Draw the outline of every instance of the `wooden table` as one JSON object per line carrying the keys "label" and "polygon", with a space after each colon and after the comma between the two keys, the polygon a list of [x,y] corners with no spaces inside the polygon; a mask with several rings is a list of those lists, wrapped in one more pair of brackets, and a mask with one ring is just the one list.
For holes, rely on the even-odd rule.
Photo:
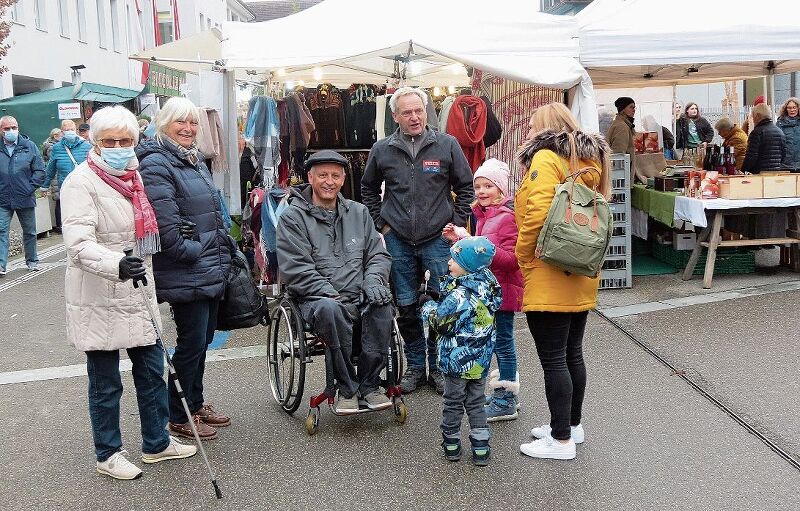
{"label": "wooden table", "polygon": [[[720,199],[702,200],[685,197],[676,197],[675,219],[688,221],[703,228],[698,237],[698,242],[692,253],[682,276],[683,280],[691,279],[703,247],[708,247],[708,252],[703,281],[703,288],[710,289],[714,270],[717,248],[722,247],[731,247],[791,244],[792,271],[800,272],[800,198],[737,200]],[[733,215],[750,215],[771,214],[784,211],[789,214],[789,228],[785,237],[735,240],[721,240],[721,230],[723,217]]]}

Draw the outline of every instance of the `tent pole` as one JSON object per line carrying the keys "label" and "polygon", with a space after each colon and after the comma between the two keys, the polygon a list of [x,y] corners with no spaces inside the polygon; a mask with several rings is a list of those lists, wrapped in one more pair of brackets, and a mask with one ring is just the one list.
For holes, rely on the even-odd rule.
{"label": "tent pole", "polygon": [[774,69],[770,69],[769,74],[767,78],[768,87],[767,92],[768,90],[768,99],[769,97],[768,103],[774,112],[776,108],[775,101],[775,80]]}
{"label": "tent pole", "polygon": [[236,103],[236,85],[235,70],[226,68],[223,72],[223,106],[222,119],[227,139],[226,144],[227,152],[226,157],[229,171],[224,173],[224,188],[223,193],[228,203],[229,212],[232,216],[241,214],[241,195],[239,183],[240,179],[238,144],[237,110]]}
{"label": "tent pole", "polygon": [[673,83],[672,88],[672,105],[670,114],[672,121],[671,121],[673,137],[677,140],[676,127],[677,129],[677,120],[675,114],[675,107],[677,104],[677,85]]}

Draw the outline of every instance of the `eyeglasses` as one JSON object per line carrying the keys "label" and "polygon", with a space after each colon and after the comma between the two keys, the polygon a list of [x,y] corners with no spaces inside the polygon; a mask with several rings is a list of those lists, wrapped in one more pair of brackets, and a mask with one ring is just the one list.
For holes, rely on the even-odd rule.
{"label": "eyeglasses", "polygon": [[109,138],[99,139],[99,143],[105,148],[112,148],[118,145],[120,147],[131,147],[133,144],[133,138],[123,138],[119,139]]}
{"label": "eyeglasses", "polygon": [[14,125],[10,126],[9,126],[2,128],[3,131],[18,130],[18,126],[12,126]]}
{"label": "eyeglasses", "polygon": [[409,118],[413,115],[417,115],[415,116],[420,117],[425,113],[425,110],[421,109],[416,109],[414,110],[409,110],[401,111],[400,114],[403,118]]}

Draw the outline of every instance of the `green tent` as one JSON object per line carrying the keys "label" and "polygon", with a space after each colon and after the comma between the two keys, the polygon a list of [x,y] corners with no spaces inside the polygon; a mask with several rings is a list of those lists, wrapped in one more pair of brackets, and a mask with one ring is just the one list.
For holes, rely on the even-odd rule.
{"label": "green tent", "polygon": [[40,147],[52,129],[60,126],[60,120],[58,116],[58,104],[76,102],[80,101],[111,104],[128,102],[140,94],[137,91],[88,82],[84,82],[76,94],[72,85],[13,97],[0,101],[0,115],[13,115],[19,123],[21,132],[29,137]]}

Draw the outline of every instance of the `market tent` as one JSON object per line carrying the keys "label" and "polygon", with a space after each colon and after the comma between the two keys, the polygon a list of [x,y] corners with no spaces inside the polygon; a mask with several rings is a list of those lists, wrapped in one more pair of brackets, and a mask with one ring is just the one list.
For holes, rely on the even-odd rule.
{"label": "market tent", "polygon": [[724,81],[800,70],[800,20],[792,15],[797,5],[795,0],[761,0],[756,4],[723,0],[672,0],[668,2],[654,2],[650,0],[596,0],[575,17],[579,26],[580,48],[580,61],[590,74],[595,87],[638,87]]}
{"label": "market tent", "polygon": [[138,91],[88,82],[83,82],[77,92],[74,85],[40,91],[13,97],[0,101],[0,114],[5,115],[11,115],[15,117],[20,125],[21,132],[29,137],[39,146],[49,135],[50,130],[59,126],[61,121],[58,117],[58,104],[80,101],[89,101],[103,103],[120,103],[128,101],[139,95]]}
{"label": "market tent", "polygon": [[[400,4],[386,0],[375,0],[356,9],[350,0],[328,0],[288,17],[260,23],[224,22],[220,36],[220,59],[224,68],[237,70],[237,78],[269,79],[280,82],[302,80],[308,83],[329,82],[340,85],[355,83],[384,83],[395,77],[410,85],[468,85],[468,65],[511,80],[562,89],[572,89],[573,111],[587,130],[597,131],[597,119],[590,79],[579,63],[576,25],[573,18],[543,14],[534,10],[529,0],[496,0],[489,8],[483,1],[469,0],[456,6],[424,0],[408,0]],[[217,54],[193,47],[176,48],[177,41],[133,56],[141,61],[153,57],[171,67],[170,59],[199,60],[197,54],[209,61],[217,60]]]}
{"label": "market tent", "polygon": [[207,70],[217,66],[221,66],[221,47],[220,43],[223,38],[222,32],[216,27],[172,42],[141,51],[129,57],[143,62],[157,61],[172,69],[187,72],[197,73],[202,70]]}

